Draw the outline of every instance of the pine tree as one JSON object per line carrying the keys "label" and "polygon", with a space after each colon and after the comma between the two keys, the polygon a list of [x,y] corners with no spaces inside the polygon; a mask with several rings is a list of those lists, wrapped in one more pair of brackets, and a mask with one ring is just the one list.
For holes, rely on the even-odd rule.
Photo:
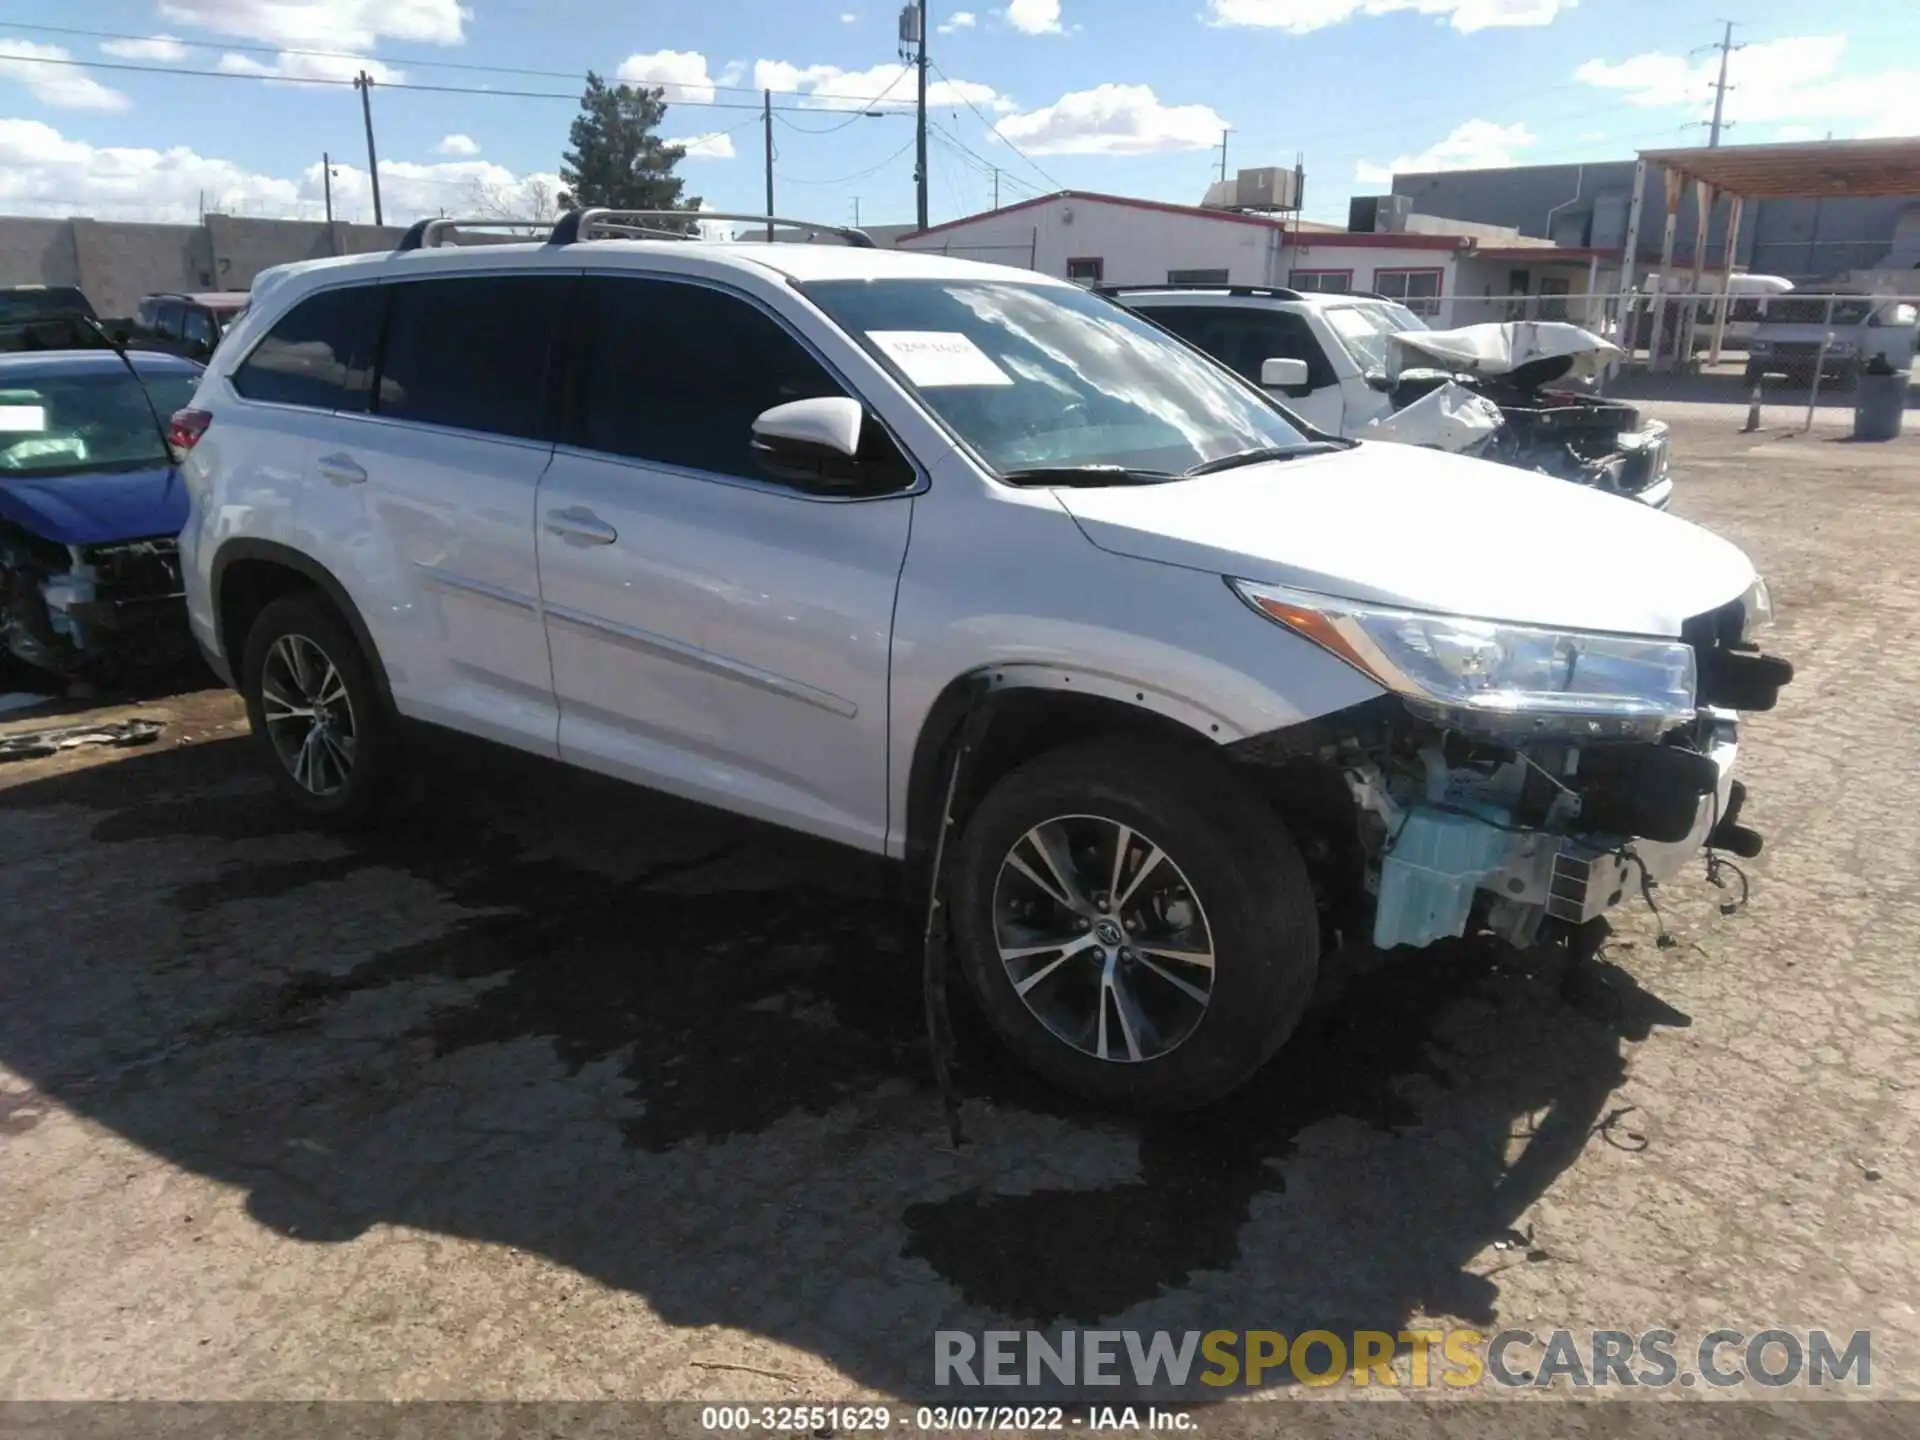
{"label": "pine tree", "polygon": [[699,197],[682,197],[684,181],[672,172],[685,153],[684,147],[664,142],[655,132],[667,112],[663,89],[619,84],[609,87],[598,74],[589,71],[580,110],[569,131],[570,148],[562,157],[561,176],[573,206],[640,210],[699,209]]}

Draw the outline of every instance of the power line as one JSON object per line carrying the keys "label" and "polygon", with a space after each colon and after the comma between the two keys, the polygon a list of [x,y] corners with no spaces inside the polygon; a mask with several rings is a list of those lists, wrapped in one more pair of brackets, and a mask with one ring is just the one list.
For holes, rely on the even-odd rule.
{"label": "power line", "polygon": [[[287,55],[311,58],[351,60],[362,65],[374,60],[390,65],[573,80],[583,79],[584,70],[566,71],[439,60],[409,56],[374,57],[363,53],[168,37],[168,42],[189,48],[276,56]],[[8,29],[107,40],[150,42],[160,37],[132,33],[7,21]],[[693,83],[691,87],[754,95],[764,87],[707,82]],[[802,93],[815,98],[859,103],[863,97],[813,89]],[[653,88],[688,89],[691,82],[667,81],[649,82],[632,82]],[[153,67],[177,73],[197,73],[168,67]],[[694,104],[703,102],[681,100],[668,103]],[[95,63],[75,60],[75,64]]]}
{"label": "power line", "polygon": [[[10,55],[4,57],[9,64],[32,64],[173,76],[238,80],[338,88],[355,88],[355,79],[296,76],[283,74],[157,66],[64,58]],[[579,93],[428,84],[408,81],[374,81],[383,90],[514,98],[565,100],[578,103]],[[666,102],[671,106],[762,112],[761,104],[718,100],[702,101],[680,100]],[[851,96],[825,95],[822,91],[792,92],[796,97],[829,98],[857,104],[870,103]],[[776,115],[817,113],[820,107],[794,106],[775,109]]]}
{"label": "power line", "polygon": [[876,173],[907,153],[917,142],[911,137],[904,145],[873,165],[849,175],[827,179],[802,179],[783,174],[779,177],[785,183],[815,186],[825,186],[849,183]]}
{"label": "power line", "polygon": [[935,64],[933,67],[990,132],[1058,190],[1067,188],[1023,151],[980,111],[963,89]]}
{"label": "power line", "polygon": [[[873,118],[872,112],[910,72],[910,67],[903,66],[899,73],[875,96],[842,122],[825,128],[803,127],[786,120],[781,121],[790,128],[801,133],[820,135],[836,133],[866,118]],[[892,112],[902,115],[911,113],[903,110]]]}

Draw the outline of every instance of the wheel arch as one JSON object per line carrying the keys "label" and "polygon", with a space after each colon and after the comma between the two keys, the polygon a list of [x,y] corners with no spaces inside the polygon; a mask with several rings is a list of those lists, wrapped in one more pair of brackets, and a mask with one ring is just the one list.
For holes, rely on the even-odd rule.
{"label": "wheel arch", "polygon": [[1025,761],[1071,741],[1119,734],[1156,740],[1226,762],[1221,742],[1238,736],[1226,733],[1224,722],[1188,702],[1118,678],[1022,663],[979,667],[950,681],[936,698],[920,726],[907,776],[904,858],[911,871],[924,875],[939,833],[955,745],[970,712],[981,703],[989,707],[977,754],[968,766],[954,807],[960,816],[968,813],[1000,778]]}
{"label": "wheel arch", "polygon": [[246,640],[244,624],[274,599],[301,588],[319,591],[345,622],[366,659],[382,702],[391,710],[394,701],[381,655],[359,610],[339,580],[323,566],[300,551],[273,541],[239,538],[225,542],[216,553],[211,568],[210,591],[219,646],[237,689],[240,682],[239,661]]}

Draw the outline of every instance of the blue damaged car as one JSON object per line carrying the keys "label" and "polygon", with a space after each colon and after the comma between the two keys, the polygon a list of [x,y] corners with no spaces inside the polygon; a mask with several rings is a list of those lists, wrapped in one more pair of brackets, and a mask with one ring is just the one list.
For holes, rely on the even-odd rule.
{"label": "blue damaged car", "polygon": [[0,666],[9,660],[70,678],[116,677],[171,667],[190,654],[176,546],[189,506],[166,429],[172,414],[188,404],[204,367],[189,360],[160,353],[120,353],[106,348],[0,355]]}

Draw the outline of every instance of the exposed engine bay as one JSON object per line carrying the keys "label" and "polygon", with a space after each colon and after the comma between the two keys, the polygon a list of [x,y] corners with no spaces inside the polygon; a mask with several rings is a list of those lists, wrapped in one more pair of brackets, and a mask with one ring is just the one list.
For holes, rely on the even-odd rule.
{"label": "exposed engine bay", "polygon": [[63,677],[93,676],[174,665],[190,654],[191,644],[185,625],[177,541],[171,536],[86,546],[60,544],[11,525],[0,524],[0,650],[38,669]]}
{"label": "exposed engine bay", "polygon": [[1789,662],[1758,650],[1742,600],[1690,621],[1683,636],[1696,656],[1699,707],[1692,720],[1656,735],[1530,738],[1525,726],[1439,714],[1391,694],[1295,730],[1242,743],[1241,756],[1269,769],[1271,797],[1303,834],[1327,935],[1368,939],[1375,947],[1414,946],[1483,931],[1525,948],[1552,926],[1562,932],[1585,925],[1630,897],[1644,897],[1704,854],[1712,880],[1739,869],[1720,857],[1759,855],[1763,837],[1740,821],[1746,787],[1733,778],[1739,710],[1769,711],[1794,672]]}
{"label": "exposed engine bay", "polygon": [[[1450,434],[1411,439],[1662,505],[1670,493],[1670,436],[1664,422],[1645,420],[1636,407],[1575,387],[1592,381],[1609,360],[1621,354],[1617,347],[1577,326],[1558,322],[1514,322],[1470,326],[1448,331],[1408,331],[1391,336],[1391,349],[1399,368],[1390,373],[1388,395],[1397,412],[1384,423],[1400,422],[1461,389],[1498,411],[1475,435]],[[1410,439],[1400,432],[1385,438]]]}

